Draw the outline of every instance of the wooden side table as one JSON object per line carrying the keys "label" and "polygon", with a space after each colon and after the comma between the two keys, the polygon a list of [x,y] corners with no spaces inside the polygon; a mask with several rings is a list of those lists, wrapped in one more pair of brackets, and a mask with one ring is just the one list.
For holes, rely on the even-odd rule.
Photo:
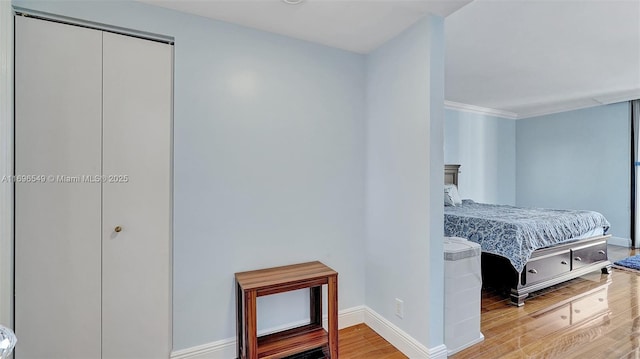
{"label": "wooden side table", "polygon": [[[275,359],[282,358],[316,348],[323,347],[331,359],[338,359],[338,308],[337,279],[338,273],[320,262],[316,261],[305,263],[238,273],[235,274],[237,290],[236,294],[237,326],[237,355],[239,359]],[[256,301],[257,297],[301,289],[310,288],[310,324],[295,328],[259,337],[257,335],[257,314]],[[322,325],[322,285],[328,285],[328,329],[326,332]]]}

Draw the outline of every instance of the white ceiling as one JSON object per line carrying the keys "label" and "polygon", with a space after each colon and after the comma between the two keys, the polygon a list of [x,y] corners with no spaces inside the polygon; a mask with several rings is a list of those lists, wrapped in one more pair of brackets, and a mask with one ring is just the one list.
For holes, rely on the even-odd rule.
{"label": "white ceiling", "polygon": [[561,1],[515,0],[506,1],[476,0],[445,19],[446,73],[446,100],[509,112],[514,117],[520,118],[640,98],[640,0]]}
{"label": "white ceiling", "polygon": [[359,53],[367,53],[397,35],[427,13],[447,16],[473,0],[305,0],[299,5],[290,5],[281,0],[140,0],[144,2],[184,12],[229,22]]}
{"label": "white ceiling", "polygon": [[301,5],[289,5],[280,0],[141,0],[152,4],[360,53],[367,53],[395,36],[427,13],[445,16],[446,72],[445,83],[447,104],[451,107],[496,114],[504,117],[521,118],[627,100],[640,97],[640,0],[474,0],[364,0],[305,0]]}

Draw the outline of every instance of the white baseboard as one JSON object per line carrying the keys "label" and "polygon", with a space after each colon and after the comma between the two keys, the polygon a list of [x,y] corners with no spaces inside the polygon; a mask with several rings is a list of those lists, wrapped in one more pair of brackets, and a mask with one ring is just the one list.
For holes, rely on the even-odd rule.
{"label": "white baseboard", "polygon": [[[172,351],[170,359],[227,359],[236,358],[236,338],[234,337],[180,350]],[[357,306],[340,311],[338,315],[338,326],[340,330],[357,324],[364,323],[366,306]],[[283,326],[271,328],[265,330],[261,330],[259,334],[263,335],[294,327],[308,323],[309,322],[295,322]],[[328,320],[326,316],[323,319],[323,324],[326,329]]]}
{"label": "white baseboard", "polygon": [[[362,305],[350,308],[343,310],[338,313],[338,330],[342,329],[359,324],[364,323],[365,321],[365,313],[368,308]],[[328,326],[328,320],[327,316],[323,316],[323,325],[327,330]]]}
{"label": "white baseboard", "polygon": [[451,349],[449,348],[447,351],[447,355],[449,356],[459,352],[469,347],[484,341],[484,334],[480,333],[478,338],[457,348]]}
{"label": "white baseboard", "polygon": [[628,248],[630,248],[631,244],[631,240],[629,238],[615,237],[611,236],[608,240],[608,244],[613,245],[620,246]]}
{"label": "white baseboard", "polygon": [[170,356],[170,359],[227,359],[236,358],[236,342],[235,338],[231,338],[184,349],[173,351]]}
{"label": "white baseboard", "polygon": [[[259,330],[258,329],[257,335],[260,336],[267,335],[286,330],[309,324],[309,320],[302,320],[294,322],[293,322],[278,326],[270,328]],[[326,326],[325,329],[326,331]]]}
{"label": "white baseboard", "polygon": [[405,332],[383,317],[371,309],[366,307],[365,323],[371,328],[405,355],[412,359],[447,359],[447,350],[445,344],[431,349],[426,347]]}
{"label": "white baseboard", "polygon": [[[412,359],[446,359],[447,355],[447,349],[445,345],[441,345],[431,349],[426,347],[367,306],[357,306],[340,311],[338,317],[338,325],[340,329],[363,323],[366,324],[394,346],[405,355]],[[227,359],[236,358],[236,341],[234,337],[172,352],[170,358],[173,359]],[[292,323],[281,328],[271,328],[267,330],[261,331],[261,333],[273,332],[282,329],[296,326],[297,323]],[[325,317],[322,324],[326,327],[327,323],[327,318]]]}

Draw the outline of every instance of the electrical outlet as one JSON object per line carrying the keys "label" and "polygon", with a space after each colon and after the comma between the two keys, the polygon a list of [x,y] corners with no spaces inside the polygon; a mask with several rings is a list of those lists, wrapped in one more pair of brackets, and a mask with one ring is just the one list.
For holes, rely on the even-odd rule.
{"label": "electrical outlet", "polygon": [[403,318],[404,316],[404,303],[401,299],[395,298],[395,315],[399,317],[399,318]]}

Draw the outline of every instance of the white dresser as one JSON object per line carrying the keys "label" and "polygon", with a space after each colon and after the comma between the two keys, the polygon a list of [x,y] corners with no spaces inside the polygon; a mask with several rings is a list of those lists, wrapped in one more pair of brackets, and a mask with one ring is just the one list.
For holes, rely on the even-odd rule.
{"label": "white dresser", "polygon": [[472,345],[482,341],[484,337],[480,331],[480,313],[482,278],[481,273],[481,252],[479,244],[461,238],[445,237],[444,246],[445,274],[445,310],[444,314],[445,342],[449,356]]}

